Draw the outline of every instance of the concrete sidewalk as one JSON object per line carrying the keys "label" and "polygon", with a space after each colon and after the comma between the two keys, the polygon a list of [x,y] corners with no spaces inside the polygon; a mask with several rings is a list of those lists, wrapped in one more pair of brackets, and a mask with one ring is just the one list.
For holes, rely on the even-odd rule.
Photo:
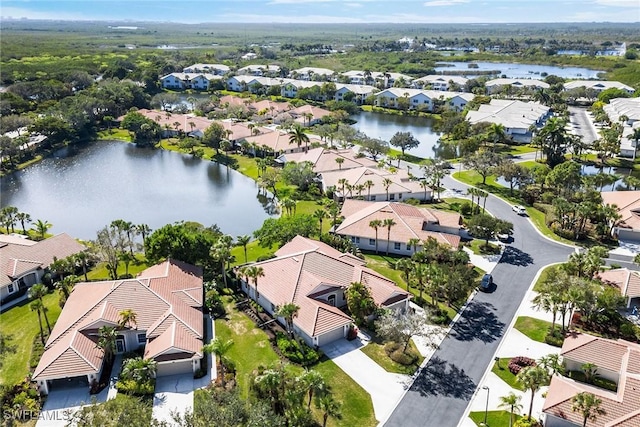
{"label": "concrete sidewalk", "polygon": [[153,403],[152,415],[156,420],[165,422],[170,426],[178,425],[173,422],[172,412],[177,412],[183,414],[188,410],[193,411],[193,394],[195,386],[192,372],[184,374],[157,378],[156,382],[155,393]]}
{"label": "concrete sidewalk", "polygon": [[366,344],[366,340],[357,339],[352,341],[342,339],[321,347],[322,351],[348,375],[366,391],[370,394],[373,404],[376,420],[383,420],[392,412],[401,397],[409,386],[412,378],[408,375],[394,374],[386,371],[360,350]]}

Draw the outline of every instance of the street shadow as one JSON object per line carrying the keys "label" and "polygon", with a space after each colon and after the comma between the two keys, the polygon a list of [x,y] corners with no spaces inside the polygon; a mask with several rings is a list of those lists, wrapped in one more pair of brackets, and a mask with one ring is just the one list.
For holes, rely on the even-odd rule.
{"label": "street shadow", "polygon": [[528,254],[519,249],[512,246],[506,246],[502,257],[499,263],[505,263],[513,265],[525,267],[533,263],[533,258]]}
{"label": "street shadow", "polygon": [[479,340],[486,343],[492,342],[501,337],[505,326],[494,313],[495,309],[492,304],[485,302],[477,302],[473,301],[465,310],[463,315],[453,328],[449,335],[454,338],[460,341],[468,341]]}
{"label": "street shadow", "polygon": [[465,372],[454,365],[436,356],[433,356],[412,385],[412,389],[418,392],[423,396],[435,395],[458,398],[466,400],[470,400],[476,388],[476,384]]}

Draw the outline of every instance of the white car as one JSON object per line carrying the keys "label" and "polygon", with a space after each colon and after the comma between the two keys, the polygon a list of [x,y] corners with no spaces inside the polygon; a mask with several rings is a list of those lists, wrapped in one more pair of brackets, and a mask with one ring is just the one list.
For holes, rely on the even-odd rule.
{"label": "white car", "polygon": [[526,209],[522,206],[518,205],[514,205],[512,208],[513,212],[521,216],[523,216],[527,215]]}

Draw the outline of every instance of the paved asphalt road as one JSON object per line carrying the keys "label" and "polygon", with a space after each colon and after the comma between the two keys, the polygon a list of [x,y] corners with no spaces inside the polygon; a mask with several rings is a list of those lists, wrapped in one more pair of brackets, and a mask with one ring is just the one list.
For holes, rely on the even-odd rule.
{"label": "paved asphalt road", "polygon": [[[464,414],[465,410],[508,327],[538,270],[547,264],[565,261],[573,249],[569,247],[551,242],[540,235],[525,217],[521,217],[512,212],[511,206],[494,196],[489,196],[486,207],[489,211],[498,217],[514,223],[514,239],[506,249],[501,261],[492,272],[496,286],[492,293],[477,293],[452,330],[417,378],[384,425],[388,427],[456,427]],[[466,185],[447,177],[443,183],[445,187],[466,190]]]}
{"label": "paved asphalt road", "polygon": [[570,115],[570,119],[571,125],[575,133],[582,136],[582,141],[589,145],[598,138],[598,136],[589,117],[588,118],[586,108],[574,107],[568,107]]}

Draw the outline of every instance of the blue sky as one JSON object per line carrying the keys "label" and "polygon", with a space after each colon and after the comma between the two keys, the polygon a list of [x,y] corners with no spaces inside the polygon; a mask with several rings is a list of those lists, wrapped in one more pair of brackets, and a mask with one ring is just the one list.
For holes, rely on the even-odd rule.
{"label": "blue sky", "polygon": [[166,1],[160,0],[61,0],[0,0],[0,16],[16,18],[77,20],[110,20],[165,21],[188,23],[212,22],[343,23],[372,23],[379,22],[402,23],[473,23],[560,22],[640,22],[640,0],[408,0],[183,0]]}

